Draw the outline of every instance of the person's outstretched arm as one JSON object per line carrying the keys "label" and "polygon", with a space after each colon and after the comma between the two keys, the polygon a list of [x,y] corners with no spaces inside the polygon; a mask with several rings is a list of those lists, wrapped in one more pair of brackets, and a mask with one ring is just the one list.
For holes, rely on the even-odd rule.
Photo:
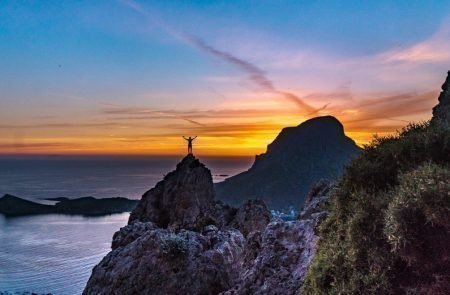
{"label": "person's outstretched arm", "polygon": [[182,138],[185,138],[183,139],[188,140],[186,137],[182,136]]}
{"label": "person's outstretched arm", "polygon": [[192,139],[196,139],[198,137],[196,136]]}

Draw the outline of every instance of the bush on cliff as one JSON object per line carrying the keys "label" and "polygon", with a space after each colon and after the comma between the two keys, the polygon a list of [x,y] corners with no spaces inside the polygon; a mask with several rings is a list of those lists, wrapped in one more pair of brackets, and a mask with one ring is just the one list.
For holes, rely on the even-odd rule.
{"label": "bush on cliff", "polygon": [[346,170],[331,197],[328,206],[329,216],[321,225],[317,253],[309,269],[303,288],[304,294],[398,294],[413,293],[446,294],[449,283],[449,246],[450,209],[449,198],[450,131],[438,123],[411,124],[395,136],[376,138]]}

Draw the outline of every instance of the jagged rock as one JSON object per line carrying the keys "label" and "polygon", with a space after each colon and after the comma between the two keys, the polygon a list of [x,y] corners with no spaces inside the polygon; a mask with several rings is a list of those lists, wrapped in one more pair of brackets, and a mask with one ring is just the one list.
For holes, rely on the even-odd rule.
{"label": "jagged rock", "polygon": [[231,222],[230,226],[239,230],[240,230],[243,235],[246,236],[253,231],[263,231],[267,225],[270,221],[271,217],[270,211],[268,210],[266,205],[263,201],[259,200],[249,200],[243,204],[237,211],[234,218]]}
{"label": "jagged rock", "polygon": [[123,247],[129,244],[144,234],[149,231],[158,228],[155,224],[151,222],[144,223],[140,222],[134,222],[133,224],[123,227],[113,235],[113,239],[111,249],[115,249],[119,247]]}
{"label": "jagged rock", "polygon": [[270,209],[283,209],[303,203],[311,185],[322,179],[332,180],[339,176],[349,161],[358,155],[360,149],[353,140],[345,135],[343,126],[336,118],[329,116],[324,116],[311,119],[295,127],[284,128],[273,142],[268,145],[266,153],[256,156],[255,161],[250,169],[215,185],[217,197],[232,205],[238,205],[249,199],[263,199]]}
{"label": "jagged rock", "polygon": [[438,99],[439,103],[433,109],[433,115],[432,122],[434,121],[438,121],[448,127],[450,127],[450,70],[446,79],[446,80],[442,86],[442,91]]}
{"label": "jagged rock", "polygon": [[316,240],[315,229],[324,214],[320,206],[329,190],[325,184],[318,185],[310,195],[299,220],[287,222],[279,220],[269,223],[271,216],[264,202],[260,200],[250,200],[237,209],[214,200],[211,175],[208,169],[190,154],[182,160],[175,171],[170,173],[152,189],[146,193],[130,217],[129,224],[114,234],[111,252],[94,268],[83,294],[215,294],[293,294],[298,292],[304,275],[314,253]]}
{"label": "jagged rock", "polygon": [[322,207],[322,206],[328,199],[333,186],[331,183],[325,180],[321,180],[312,187],[307,197],[306,197],[304,206],[299,215],[298,219],[303,219],[314,218],[313,214],[318,214],[325,215],[326,213]]}
{"label": "jagged rock", "polygon": [[215,204],[212,215],[215,216],[216,220],[218,221],[218,225],[223,227],[224,226],[229,225],[233,220],[238,210],[237,208],[228,205],[219,200],[215,202]]}
{"label": "jagged rock", "polygon": [[[216,228],[211,230],[204,234],[192,231],[184,230],[177,232],[171,229],[155,229],[146,232],[137,239],[128,244],[113,250],[95,267],[83,293],[85,295],[98,294],[96,295],[156,294],[215,294],[228,289],[236,282],[240,269],[239,259],[243,250],[245,241],[241,233],[236,230],[220,231]],[[133,224],[128,227],[142,226],[137,224]]]}
{"label": "jagged rock", "polygon": [[241,294],[299,294],[302,282],[308,267],[314,256],[317,239],[316,228],[327,213],[320,207],[327,201],[331,186],[324,182],[322,182],[315,186],[308,197],[304,208],[298,220],[292,221],[277,220],[269,223],[263,233],[256,231],[248,235],[242,262],[243,266],[240,282],[222,295]]}
{"label": "jagged rock", "polygon": [[214,215],[214,191],[211,172],[190,153],[178,164],[175,171],[171,172],[153,188],[144,194],[136,209],[132,212],[129,219],[129,224],[134,221],[149,222],[154,222],[158,227],[165,228],[178,228],[198,230],[209,224],[217,224],[221,222]]}

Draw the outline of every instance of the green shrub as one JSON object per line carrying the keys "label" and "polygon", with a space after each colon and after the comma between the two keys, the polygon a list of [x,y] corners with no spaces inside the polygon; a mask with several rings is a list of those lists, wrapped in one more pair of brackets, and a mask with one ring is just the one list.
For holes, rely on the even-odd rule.
{"label": "green shrub", "polygon": [[[423,270],[410,264],[412,258],[406,253],[410,250],[402,245],[423,245],[420,240],[426,232],[430,232],[430,238],[446,241],[449,230],[435,225],[443,223],[448,225],[449,207],[448,166],[450,162],[450,131],[439,124],[422,123],[409,125],[397,135],[383,138],[376,137],[347,168],[332,195],[327,208],[330,214],[321,225],[319,231],[320,238],[318,242],[316,254],[306,276],[303,288],[304,294],[401,294],[420,290],[438,280],[446,282],[446,273],[442,268],[442,263],[429,270]],[[419,248],[429,250],[433,253],[443,253],[440,244],[427,243],[429,248]],[[411,236],[414,228],[420,230],[418,235]],[[446,294],[439,289],[433,289],[436,294]],[[413,258],[419,261],[424,255]],[[416,225],[409,228],[410,223]],[[408,204],[405,210],[403,204]],[[425,279],[418,280],[423,275]],[[446,284],[436,284],[441,287]]]}
{"label": "green shrub", "polygon": [[173,258],[174,257],[176,257],[184,255],[188,250],[188,241],[182,236],[178,235],[174,233],[169,233],[161,238],[160,243],[160,249],[163,254]]}

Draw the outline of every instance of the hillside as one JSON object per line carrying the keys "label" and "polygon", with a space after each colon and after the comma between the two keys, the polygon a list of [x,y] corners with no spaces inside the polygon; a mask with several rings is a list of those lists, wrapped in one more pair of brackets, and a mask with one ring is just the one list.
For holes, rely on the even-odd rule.
{"label": "hillside", "polygon": [[309,270],[303,289],[305,294],[450,294],[450,128],[450,71],[449,76],[443,86],[438,105],[434,109],[434,116],[430,121],[418,124],[411,124],[395,136],[375,139],[345,171],[332,195],[328,206],[329,216],[320,227],[317,253]]}

